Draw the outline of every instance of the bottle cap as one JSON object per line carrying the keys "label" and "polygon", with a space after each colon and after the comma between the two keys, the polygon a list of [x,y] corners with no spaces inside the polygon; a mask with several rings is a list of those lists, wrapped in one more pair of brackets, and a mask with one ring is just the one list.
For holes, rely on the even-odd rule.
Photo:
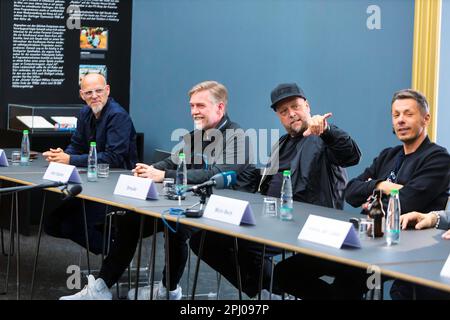
{"label": "bottle cap", "polygon": [[185,155],[182,151],[180,154],[179,152],[179,158],[181,159],[185,159]]}
{"label": "bottle cap", "polygon": [[94,141],[90,143],[91,148],[92,147],[96,147],[96,141],[95,143]]}
{"label": "bottle cap", "polygon": [[29,134],[29,131],[27,130],[23,130],[23,134]]}
{"label": "bottle cap", "polygon": [[283,176],[290,176],[291,175],[291,171],[289,170],[284,170],[283,172]]}
{"label": "bottle cap", "polygon": [[397,189],[392,189],[390,193],[390,195],[398,195],[399,194],[399,190]]}

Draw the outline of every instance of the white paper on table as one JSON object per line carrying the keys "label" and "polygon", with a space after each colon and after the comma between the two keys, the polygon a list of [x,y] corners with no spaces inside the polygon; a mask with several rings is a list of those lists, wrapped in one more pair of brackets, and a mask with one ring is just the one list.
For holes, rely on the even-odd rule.
{"label": "white paper on table", "polygon": [[43,179],[57,182],[61,182],[65,183],[69,182],[76,183],[82,183],[82,181],[78,171],[76,167],[72,165],[63,164],[61,163],[51,162],[48,167],[44,175]]}
{"label": "white paper on table", "polygon": [[150,199],[158,200],[158,195],[157,190],[155,185],[151,179],[139,177],[135,177],[131,175],[127,175],[121,174],[117,182],[114,192],[115,195],[119,195],[143,200]]}
{"label": "white paper on table", "polygon": [[41,116],[17,116],[17,119],[27,126],[28,128],[43,129],[54,128],[54,126],[43,117]]}
{"label": "white paper on table", "polygon": [[440,276],[447,278],[450,278],[450,255],[449,255],[440,273]]}
{"label": "white paper on table", "polygon": [[342,247],[344,244],[350,246],[360,248],[361,244],[359,239],[352,224],[349,222],[328,218],[310,214],[307,219],[298,237],[301,240],[305,240],[324,245],[333,247],[338,249]]}
{"label": "white paper on table", "polygon": [[59,124],[65,124],[72,125],[70,126],[76,127],[77,123],[77,119],[76,117],[66,116],[53,116],[50,118]]}
{"label": "white paper on table", "polygon": [[257,224],[255,218],[249,202],[232,198],[215,195],[213,193],[210,198],[204,211],[203,217],[223,222],[230,223],[235,225],[239,225],[242,223],[253,225]]}
{"label": "white paper on table", "polygon": [[0,149],[0,166],[7,167],[9,166],[7,158],[5,153],[3,149]]}

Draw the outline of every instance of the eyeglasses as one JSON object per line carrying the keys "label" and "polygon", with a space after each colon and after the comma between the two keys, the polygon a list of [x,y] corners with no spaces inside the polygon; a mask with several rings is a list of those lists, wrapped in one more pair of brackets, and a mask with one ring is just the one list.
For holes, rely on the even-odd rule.
{"label": "eyeglasses", "polygon": [[82,91],[81,92],[85,97],[89,98],[93,96],[94,92],[98,95],[102,95],[105,91],[106,89],[106,85],[105,87],[92,90]]}

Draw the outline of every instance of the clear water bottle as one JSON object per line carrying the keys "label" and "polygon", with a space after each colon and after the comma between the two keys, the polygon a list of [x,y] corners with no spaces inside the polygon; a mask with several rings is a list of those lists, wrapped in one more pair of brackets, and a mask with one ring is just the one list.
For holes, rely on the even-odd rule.
{"label": "clear water bottle", "polygon": [[292,192],[291,173],[288,169],[283,172],[283,182],[281,190],[280,207],[280,219],[283,220],[288,221],[293,219],[293,196]]}
{"label": "clear water bottle", "polygon": [[185,155],[184,153],[180,153],[179,156],[179,160],[176,173],[175,186],[176,190],[176,194],[179,196],[183,196],[187,187],[187,171]]}
{"label": "clear water bottle", "polygon": [[390,198],[389,199],[387,212],[385,234],[386,232],[386,241],[388,246],[399,243],[400,237],[400,214],[401,212],[399,196],[399,192],[397,189],[393,189],[390,194]]}
{"label": "clear water bottle", "polygon": [[30,157],[30,147],[29,132],[28,130],[24,130],[23,132],[23,136],[21,144],[20,164],[24,166],[29,165]]}
{"label": "clear water bottle", "polygon": [[97,168],[97,159],[96,142],[91,142],[90,144],[90,148],[88,158],[87,179],[88,181],[93,182],[97,181],[98,177]]}

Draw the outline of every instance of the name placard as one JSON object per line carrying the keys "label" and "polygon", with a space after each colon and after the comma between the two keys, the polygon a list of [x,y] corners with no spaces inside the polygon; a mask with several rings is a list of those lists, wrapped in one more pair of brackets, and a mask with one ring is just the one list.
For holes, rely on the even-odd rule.
{"label": "name placard", "polygon": [[50,163],[44,175],[43,179],[57,182],[61,182],[65,183],[69,182],[76,183],[82,183],[81,178],[76,167],[72,165],[63,164],[54,162],[50,162]]}
{"label": "name placard", "polygon": [[246,201],[215,195],[211,195],[211,196],[204,211],[203,217],[219,221],[224,222],[230,223],[235,225],[239,225],[242,223],[253,225],[257,224],[256,223],[252,210],[248,201]]}
{"label": "name placard", "polygon": [[115,187],[114,194],[143,200],[150,199],[158,199],[158,195],[156,187],[151,179],[144,178],[121,174]]}
{"label": "name placard", "polygon": [[344,244],[349,246],[361,248],[361,246],[359,238],[350,222],[348,222],[322,217],[315,215],[309,215],[309,216],[298,237],[301,240],[305,240],[340,249]]}
{"label": "name placard", "polygon": [[449,255],[440,273],[440,276],[447,278],[450,278],[450,255]]}
{"label": "name placard", "polygon": [[8,167],[9,166],[7,158],[5,153],[3,149],[0,149],[0,166],[4,167]]}

